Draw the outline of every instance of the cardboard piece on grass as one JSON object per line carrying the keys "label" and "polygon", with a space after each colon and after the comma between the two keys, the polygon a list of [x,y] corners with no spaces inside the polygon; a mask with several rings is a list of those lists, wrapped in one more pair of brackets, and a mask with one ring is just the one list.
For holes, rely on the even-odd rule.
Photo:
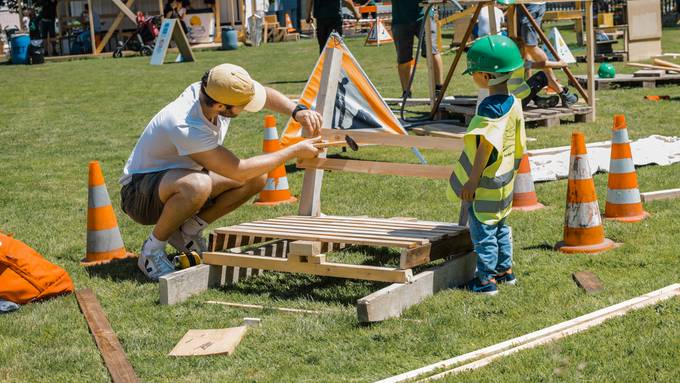
{"label": "cardboard piece on grass", "polygon": [[[549,33],[548,38],[560,57],[561,60],[568,64],[576,63],[576,60],[562,36],[557,28],[553,28]],[[543,49],[546,54],[550,60],[556,60],[556,59],[544,44]]]}
{"label": "cardboard piece on grass", "polygon": [[[354,57],[338,34],[332,33],[327,42],[324,51],[320,56],[301,95],[299,102],[313,110],[317,109],[315,103],[319,90],[324,60],[327,50],[332,47],[340,50],[343,54],[341,62],[342,68],[340,74],[332,126],[323,128],[369,131],[406,135],[406,132]],[[301,125],[290,118],[287,123],[281,138],[282,145],[287,146],[301,140]]]}
{"label": "cardboard piece on grass", "polygon": [[164,62],[170,42],[174,40],[180,53],[176,61],[177,62],[186,62],[195,61],[195,59],[187,38],[177,19],[165,19],[161,26],[160,32],[156,40],[155,46],[150,63],[153,65],[162,65]]}
{"label": "cardboard piece on grass", "polygon": [[393,38],[380,19],[378,18],[376,22],[372,26],[364,45],[374,45],[379,46],[380,44],[389,43],[393,42]]}
{"label": "cardboard piece on grass", "polygon": [[169,356],[201,356],[206,355],[233,354],[236,348],[245,334],[247,329],[246,326],[221,329],[190,329],[177,344],[169,354]]}

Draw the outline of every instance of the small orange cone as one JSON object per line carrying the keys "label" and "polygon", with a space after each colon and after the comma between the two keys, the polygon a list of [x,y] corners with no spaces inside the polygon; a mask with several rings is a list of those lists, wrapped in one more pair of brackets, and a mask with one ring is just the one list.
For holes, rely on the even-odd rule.
{"label": "small orange cone", "polygon": [[372,23],[372,25],[364,45],[374,45],[379,46],[380,44],[389,43],[393,42],[393,38],[387,30],[380,18],[376,18],[376,22]]}
{"label": "small orange cone", "polygon": [[288,34],[289,33],[295,33],[296,31],[292,23],[292,21],[288,13],[286,11],[285,16],[285,21]]}
{"label": "small orange cone", "polygon": [[115,259],[134,257],[135,255],[126,251],[118,226],[114,211],[110,201],[104,178],[98,160],[89,162],[88,193],[87,234],[87,244],[86,257],[81,260],[81,265],[86,266],[105,263]]}
{"label": "small orange cone", "polygon": [[[260,193],[258,198],[255,202],[256,205],[275,205],[283,203],[292,203],[298,200],[290,194],[285,168],[285,163],[281,165],[269,173],[265,187]],[[270,153],[278,151],[281,148],[276,127],[276,118],[272,115],[266,115],[264,121],[264,132],[263,149],[264,153]]]}
{"label": "small orange cone", "polygon": [[614,248],[614,242],[604,237],[604,231],[594,184],[590,170],[585,142],[585,135],[581,132],[573,132],[572,135],[570,164],[568,180],[567,199],[565,215],[564,240],[555,245],[556,250],[566,253],[598,253]]}
{"label": "small orange cone", "polygon": [[537,195],[535,191],[533,178],[531,174],[531,169],[529,160],[527,154],[524,154],[521,160],[517,174],[515,179],[513,196],[512,209],[520,211],[531,211],[541,209],[545,207],[544,205],[538,202]]}
{"label": "small orange cone", "polygon": [[608,186],[605,210],[605,218],[624,222],[638,222],[650,215],[643,210],[636,173],[632,157],[626,122],[624,115],[615,115],[612,132],[611,157],[609,169]]}

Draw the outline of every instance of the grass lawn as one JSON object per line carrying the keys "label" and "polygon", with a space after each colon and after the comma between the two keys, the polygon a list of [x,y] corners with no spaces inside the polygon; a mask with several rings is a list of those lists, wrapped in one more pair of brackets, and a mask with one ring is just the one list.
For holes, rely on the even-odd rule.
{"label": "grass lawn", "polygon": [[[127,249],[137,251],[151,228],[135,224],[120,211],[118,177],[140,133],[153,115],[211,67],[225,61],[242,65],[258,80],[287,94],[300,94],[316,59],[317,43],[310,40],[223,52],[199,52],[195,63],[150,66],[147,58],[88,60],[34,66],[0,66],[0,135],[0,230],[10,232],[68,271],[78,288],[94,289],[138,376],[144,381],[364,382],[383,378],[518,336],[678,282],[677,199],[646,204],[652,218],[637,224],[605,222],[606,235],[624,246],[600,255],[566,255],[549,250],[562,236],[566,181],[536,184],[539,199],[548,208],[532,213],[513,213],[508,220],[514,229],[515,268],[519,281],[518,287],[501,287],[497,297],[484,297],[457,290],[443,291],[405,312],[402,318],[366,327],[358,325],[353,303],[384,284],[274,273],[237,285],[209,291],[176,306],[159,306],[157,284],[145,280],[133,260],[87,269],[78,265],[85,252],[88,160],[100,160]],[[680,371],[680,298],[629,314],[564,340],[507,357],[477,371],[456,376],[455,381],[677,381]],[[73,295],[22,307],[19,312],[0,316],[0,382],[98,382],[110,379]],[[416,217],[429,220],[452,221],[458,216],[458,207],[444,200],[444,181],[333,172],[324,178],[322,209],[327,214]],[[590,143],[609,139],[613,114],[625,113],[633,140],[651,134],[680,135],[680,86],[654,89],[631,88],[597,92],[598,114],[597,122],[528,130],[530,149],[568,145],[572,129],[584,130]],[[262,317],[263,326],[250,330],[232,357],[173,358],[166,355],[189,328],[220,328],[241,325],[243,317]],[[400,95],[393,46],[363,47],[363,39],[350,39],[346,43],[385,98]],[[261,149],[263,113],[244,114],[233,121],[225,145],[242,157],[257,155]],[[680,165],[639,167],[638,177],[642,192],[679,187]],[[249,204],[212,224],[211,228],[297,212],[297,206],[260,207]],[[333,312],[318,316],[244,310],[205,304],[206,299],[327,310]],[[586,297],[571,280],[572,271],[591,270],[604,282],[605,291]],[[363,158],[416,161],[408,150],[370,148],[355,154]],[[448,94],[474,94],[471,79],[456,74]],[[665,29],[664,52],[680,51],[680,29]],[[431,163],[450,164],[454,157],[441,152],[424,151]],[[607,174],[595,176],[600,205],[604,209]],[[299,193],[303,172],[293,170],[288,174],[293,193]],[[414,96],[426,96],[425,70],[420,70]],[[642,101],[645,94],[669,94],[675,101],[654,102]],[[332,254],[337,258],[362,259],[369,255],[358,252]],[[576,73],[585,73],[585,64],[572,67]],[[618,71],[634,71],[618,63]],[[443,56],[448,66],[454,55]],[[286,118],[278,115],[280,128]]]}

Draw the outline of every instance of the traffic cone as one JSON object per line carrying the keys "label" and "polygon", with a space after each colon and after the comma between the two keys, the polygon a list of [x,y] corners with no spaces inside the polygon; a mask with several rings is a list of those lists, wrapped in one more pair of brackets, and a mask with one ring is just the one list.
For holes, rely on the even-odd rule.
{"label": "traffic cone", "polygon": [[611,157],[609,171],[607,195],[605,209],[605,218],[624,222],[637,222],[649,216],[649,214],[643,210],[634,164],[632,157],[627,130],[626,120],[624,115],[615,115],[612,133],[611,150]]}
{"label": "traffic cone", "polygon": [[533,178],[531,174],[531,169],[529,160],[527,154],[524,154],[521,160],[518,171],[515,178],[512,207],[513,210],[524,211],[531,211],[541,209],[545,207],[544,205],[538,202],[537,195],[535,191]]}
{"label": "traffic cone", "polygon": [[292,21],[288,13],[286,11],[285,16],[285,21],[288,34],[289,33],[295,33],[296,31],[292,23]]}
{"label": "traffic cone", "polygon": [[379,46],[380,44],[393,42],[393,39],[389,32],[378,17],[374,23],[373,22],[364,45],[374,45]]}
{"label": "traffic cone", "polygon": [[114,259],[118,259],[130,257],[134,257],[135,255],[126,251],[118,226],[114,211],[110,201],[104,178],[98,161],[90,161],[89,165],[88,192],[87,235],[86,257],[81,260],[81,265],[85,266],[106,263]]}
{"label": "traffic cone", "polygon": [[588,162],[588,157],[585,142],[585,135],[581,132],[573,132],[572,135],[570,164],[568,180],[567,199],[565,215],[564,240],[555,245],[556,250],[566,253],[599,253],[614,248],[614,242],[604,237],[604,231],[595,189]]}
{"label": "traffic cone", "polygon": [[[255,202],[256,205],[275,205],[283,203],[292,203],[298,200],[290,194],[285,168],[285,163],[281,165],[269,173],[264,189],[260,193],[258,198]],[[270,153],[278,151],[281,148],[276,127],[276,118],[272,115],[266,115],[264,121],[264,132],[263,149],[264,153]]]}

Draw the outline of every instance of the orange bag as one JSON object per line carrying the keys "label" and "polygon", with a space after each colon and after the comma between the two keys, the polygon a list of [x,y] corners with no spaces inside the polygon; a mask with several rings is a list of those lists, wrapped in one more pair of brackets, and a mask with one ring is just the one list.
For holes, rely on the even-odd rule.
{"label": "orange bag", "polygon": [[39,253],[24,243],[0,232],[0,299],[11,301],[21,305],[37,300],[73,292],[74,288],[72,281],[66,271],[44,259]]}

